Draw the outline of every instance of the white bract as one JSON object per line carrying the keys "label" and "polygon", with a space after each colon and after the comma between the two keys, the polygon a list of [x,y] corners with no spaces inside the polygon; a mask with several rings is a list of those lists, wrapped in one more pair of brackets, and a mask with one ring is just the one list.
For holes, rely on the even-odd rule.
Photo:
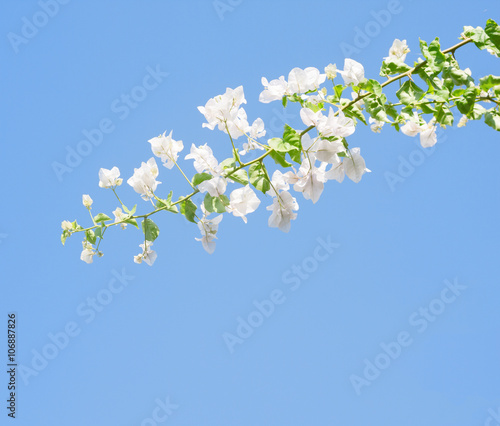
{"label": "white bract", "polygon": [[90,265],[93,261],[93,257],[96,253],[94,249],[92,247],[87,241],[83,241],[83,249],[81,253],[80,259]]}
{"label": "white bract", "polygon": [[247,222],[246,215],[253,212],[257,209],[260,204],[260,201],[253,190],[252,190],[248,184],[246,186],[232,191],[230,195],[230,204],[225,209],[232,214],[237,217],[241,217],[246,224]]}
{"label": "white bract", "polygon": [[92,198],[87,194],[84,194],[82,197],[82,202],[85,207],[89,209],[90,209],[93,202]]}
{"label": "white bract", "polygon": [[216,176],[211,179],[201,182],[198,186],[201,193],[207,192],[213,197],[218,197],[225,193],[227,185],[227,179],[220,176]]}
{"label": "white bract", "polygon": [[356,61],[352,59],[346,58],[344,62],[344,70],[337,70],[342,76],[345,84],[353,83],[355,85],[359,85],[364,79],[364,69],[363,65]]}
{"label": "white bract", "polygon": [[370,127],[372,131],[376,133],[380,133],[382,128],[385,123],[383,121],[379,121],[370,117],[369,119],[369,123],[372,125]]}
{"label": "white bract", "polygon": [[397,60],[404,62],[406,58],[407,53],[411,52],[410,51],[405,40],[402,41],[398,39],[395,39],[390,49],[389,50],[389,56],[384,58],[384,60],[388,61],[392,61]]}
{"label": "white bract", "polygon": [[99,169],[99,187],[106,188],[110,188],[118,186],[122,184],[123,179],[119,178],[120,174],[118,167],[113,167],[111,170],[103,168]]}
{"label": "white bract", "polygon": [[[127,214],[123,212],[121,208],[117,208],[112,212],[115,217],[115,223],[121,222],[123,220],[128,216]],[[126,229],[127,224],[125,223],[120,223],[121,229]]]}
{"label": "white bract", "polygon": [[233,138],[237,138],[241,136],[247,131],[249,127],[246,114],[243,108],[239,108],[241,104],[246,103],[242,85],[235,89],[227,88],[225,93],[209,99],[204,107],[200,106],[197,108],[205,117],[208,123],[203,123],[202,127],[206,127],[212,130],[217,126],[220,130],[230,134]]}
{"label": "white bract", "polygon": [[194,167],[198,173],[207,172],[215,176],[219,175],[222,171],[215,157],[214,157],[212,149],[206,144],[197,147],[192,143],[190,154],[186,155],[185,159],[194,159]]}
{"label": "white bract", "polygon": [[332,80],[337,76],[337,69],[336,64],[328,64],[330,65],[326,66],[324,70],[326,75],[326,78]]}
{"label": "white bract", "polygon": [[157,253],[149,248],[154,244],[150,241],[145,240],[147,241],[143,244],[138,245],[141,247],[142,251],[143,252],[138,255],[134,256],[134,262],[140,264],[144,261],[144,262],[150,266],[152,266],[155,261],[157,257]]}
{"label": "white bract", "polygon": [[71,231],[73,230],[73,226],[72,223],[66,220],[64,220],[63,222],[62,220],[61,226],[64,231]]}
{"label": "white bract", "polygon": [[212,219],[207,219],[207,212],[202,204],[201,208],[204,214],[197,224],[200,231],[202,235],[202,238],[195,238],[196,241],[201,241],[204,249],[210,254],[214,252],[216,244],[214,240],[217,239],[216,235],[218,231],[218,226],[223,216],[221,214]]}
{"label": "white bract", "polygon": [[157,165],[155,160],[152,156],[146,163],[142,162],[140,169],[134,169],[134,173],[132,177],[127,180],[127,183],[132,186],[135,191],[141,195],[144,200],[148,200],[154,196],[154,192],[160,182],[155,180],[159,173]]}
{"label": "white bract", "polygon": [[294,197],[287,191],[282,191],[279,195],[273,198],[273,204],[267,207],[266,209],[272,211],[272,213],[268,221],[268,225],[271,227],[276,227],[285,232],[289,232],[291,225],[291,220],[296,220],[297,214],[293,212],[298,210],[299,206]]}
{"label": "white bract", "polygon": [[334,136],[341,138],[347,137],[351,135],[355,132],[355,125],[352,119],[345,116],[343,112],[334,113],[333,108],[330,107],[328,116],[324,116],[319,120],[317,128],[323,137],[327,137]]}
{"label": "white bract", "polygon": [[360,154],[360,148],[351,148],[350,151],[350,156],[345,158],[344,162],[343,162],[345,173],[351,180],[357,183],[361,180],[362,176],[365,172],[370,172],[370,170],[366,168],[365,161]]}
{"label": "white bract", "polygon": [[166,168],[171,169],[177,161],[179,152],[183,150],[183,145],[182,141],[175,141],[172,137],[172,130],[169,135],[165,137],[165,132],[161,135],[157,137],[153,138],[148,141],[151,145],[151,148],[154,155],[160,158],[163,164]]}

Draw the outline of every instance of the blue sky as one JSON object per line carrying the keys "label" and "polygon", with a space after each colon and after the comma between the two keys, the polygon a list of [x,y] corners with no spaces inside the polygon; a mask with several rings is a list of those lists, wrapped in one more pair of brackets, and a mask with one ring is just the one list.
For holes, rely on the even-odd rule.
{"label": "blue sky", "polygon": [[[411,50],[408,63],[418,58],[418,37],[428,41],[439,35],[443,47],[454,45],[464,25],[483,26],[488,18],[500,20],[499,4],[480,0],[459,8],[455,2],[400,1],[259,1],[255,0],[114,2],[41,1],[7,2],[1,15],[2,125],[1,187],[4,203],[0,225],[1,311],[5,327],[8,312],[17,314],[18,348],[17,419],[13,422],[2,408],[0,424],[35,425],[321,425],[448,426],[500,424],[499,263],[499,135],[480,121],[440,132],[437,147],[425,153],[414,139],[387,128],[379,135],[360,125],[349,141],[360,148],[371,172],[359,183],[330,181],[315,206],[298,194],[299,216],[288,235],[267,226],[269,197],[262,197],[262,207],[245,223],[233,216],[222,219],[215,253],[209,256],[194,238],[200,236],[197,227],[175,214],[155,217],[161,233],[154,246],[159,258],[153,267],[132,263],[143,237],[136,229],[109,230],[101,247],[105,255],[89,266],[80,260],[80,236],[72,236],[63,248],[59,238],[62,219],[88,224],[89,218],[80,200],[83,193],[94,199],[93,212],[110,212],[118,206],[111,193],[98,187],[98,168],[118,166],[125,178],[152,155],[147,139],[166,131],[183,140],[186,154],[190,145],[208,143],[220,159],[231,151],[224,133],[201,128],[205,118],[195,108],[230,87],[244,86],[249,119],[263,118],[270,136],[278,136],[285,122],[303,129],[296,107],[258,103],[261,77],[277,78],[295,67],[342,65],[346,54],[364,64],[367,77],[378,78],[379,65],[395,38],[406,39]],[[469,45],[457,51],[457,60],[476,77],[498,72],[498,59]],[[102,140],[58,178],[54,168],[88,136]],[[161,191],[186,194],[190,189],[178,173],[160,169]],[[124,184],[119,194],[145,214],[149,205]],[[223,337],[239,331],[247,336],[230,348]],[[140,89],[147,74],[156,76],[156,88]],[[2,402],[8,398],[6,373],[0,383]],[[388,172],[402,176],[397,185],[388,184]],[[352,375],[370,380],[356,390]],[[194,174],[191,162],[183,163],[187,173]],[[256,327],[241,326],[242,321],[253,322]],[[141,99],[127,104],[127,95]],[[259,305],[268,315],[256,314]]]}

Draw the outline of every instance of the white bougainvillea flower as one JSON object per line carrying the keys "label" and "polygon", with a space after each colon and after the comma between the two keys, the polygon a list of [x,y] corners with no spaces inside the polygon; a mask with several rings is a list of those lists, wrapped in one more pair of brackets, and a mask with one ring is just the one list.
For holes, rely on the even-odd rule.
{"label": "white bougainvillea flower", "polygon": [[62,220],[61,226],[64,231],[71,231],[73,230],[73,226],[72,223],[66,220],[64,220],[63,222]]}
{"label": "white bougainvillea flower", "polygon": [[224,216],[221,214],[212,219],[207,219],[207,213],[205,209],[203,203],[201,206],[204,215],[202,219],[197,224],[200,231],[202,235],[202,238],[195,238],[196,241],[201,241],[204,249],[211,255],[214,251],[216,246],[215,239],[217,239],[216,235],[218,231],[218,226]]}
{"label": "white bougainvillea flower", "polygon": [[319,131],[323,137],[335,136],[340,138],[345,137],[352,135],[355,131],[355,124],[351,118],[345,117],[344,113],[340,110],[337,115],[334,113],[333,108],[330,107],[328,116],[323,116],[319,121],[317,126]]}
{"label": "white bougainvillea flower", "polygon": [[83,247],[83,249],[81,253],[80,259],[90,265],[93,261],[93,257],[96,253],[91,244],[89,244],[85,239],[82,243]]}
{"label": "white bougainvillea flower", "polygon": [[249,136],[254,139],[257,139],[262,137],[266,135],[266,132],[263,120],[261,118],[257,118],[253,123],[249,130]]}
{"label": "white bougainvillea flower", "polygon": [[296,220],[297,214],[293,212],[299,210],[299,206],[294,197],[287,191],[283,191],[278,196],[273,198],[273,204],[267,207],[266,209],[272,211],[272,213],[268,221],[268,225],[271,227],[276,227],[285,232],[289,232],[291,225],[291,220]]}
{"label": "white bougainvillea flower", "polygon": [[433,118],[430,122],[423,126],[422,125],[422,129],[420,133],[420,142],[422,147],[427,148],[434,146],[437,142],[437,140],[436,127],[434,123],[434,119]]}
{"label": "white bougainvillea flower", "polygon": [[218,162],[214,156],[211,148],[206,144],[196,147],[193,143],[190,150],[190,154],[186,155],[185,159],[194,159],[194,167],[198,173],[208,172],[215,176],[221,174],[221,169],[219,166]]}
{"label": "white bougainvillea flower", "polygon": [[468,120],[467,116],[466,115],[462,115],[462,116],[459,121],[457,125],[457,127],[463,127],[467,124]]}
{"label": "white bougainvillea flower", "polygon": [[376,133],[380,133],[384,123],[383,121],[379,121],[370,117],[369,118],[369,122],[371,125],[370,127],[372,131]]}
{"label": "white bougainvillea flower", "polygon": [[[288,182],[289,177],[293,176],[293,172],[288,172],[284,174],[279,170],[277,170],[273,173],[271,181],[272,185],[270,190],[271,196],[278,196],[280,191],[288,191],[290,186]],[[276,194],[275,189],[277,192]]]}
{"label": "white bougainvillea flower", "polygon": [[321,110],[314,112],[311,109],[307,108],[302,108],[300,111],[300,116],[303,122],[306,126],[318,126],[318,124],[324,117]]}
{"label": "white bougainvillea flower", "polygon": [[416,113],[399,129],[403,132],[402,133],[408,136],[413,137],[420,133],[424,128],[425,126],[425,121],[419,117],[420,116]]}
{"label": "white bougainvillea flower", "polygon": [[361,180],[362,176],[365,172],[370,172],[370,170],[366,168],[365,160],[363,158],[360,154],[360,148],[351,148],[350,151],[350,156],[345,158],[343,163],[344,167],[345,173],[351,180],[357,183]]}
{"label": "white bougainvillea flower", "polygon": [[[127,214],[123,212],[121,208],[116,208],[112,213],[114,214],[115,218],[115,223],[117,223],[123,220],[128,216]],[[120,223],[121,229],[126,229],[127,223]]]}
{"label": "white bougainvillea flower", "polygon": [[325,139],[321,139],[314,145],[315,151],[315,158],[320,161],[327,163],[332,164],[336,163],[338,158],[338,154],[346,151],[345,147],[341,140],[336,140],[330,141]]}
{"label": "white bougainvillea flower", "polygon": [[150,266],[152,266],[155,261],[157,257],[157,253],[149,248],[154,244],[150,241],[146,240],[144,244],[140,244],[139,246],[141,247],[142,251],[143,252],[138,255],[134,256],[134,262],[140,264],[144,261],[144,262]]}
{"label": "white bougainvillea flower", "polygon": [[405,40],[402,41],[398,39],[395,39],[390,49],[389,50],[389,56],[384,58],[384,60],[389,61],[399,60],[403,62],[405,61],[407,53],[411,52],[410,51]]}
{"label": "white bougainvillea flower", "polygon": [[156,176],[157,177],[159,173],[157,165],[155,160],[152,156],[146,163],[142,162],[140,169],[134,169],[134,173],[132,177],[127,180],[127,183],[132,186],[135,191],[141,195],[144,200],[148,200],[153,197],[153,194],[157,187],[157,185],[162,182],[156,181]]}
{"label": "white bougainvillea flower", "polygon": [[327,171],[325,173],[325,177],[329,180],[337,180],[341,184],[344,179],[345,175],[344,164],[340,159],[339,155],[335,155],[331,160],[332,167]]}
{"label": "white bougainvillea flower", "polygon": [[320,85],[324,82],[326,78],[326,74],[321,74],[317,68],[309,67],[304,69],[296,68],[292,69],[289,74],[288,79],[288,87],[290,92],[299,94],[304,93],[308,91],[313,91],[318,89]]}
{"label": "white bougainvillea flower", "polygon": [[92,198],[87,194],[84,194],[82,197],[82,202],[85,207],[89,209],[90,209],[93,202]]}
{"label": "white bougainvillea flower", "polygon": [[318,201],[324,188],[324,183],[327,179],[325,176],[326,163],[322,163],[318,169],[308,158],[305,158],[302,163],[297,174],[294,176],[288,176],[288,182],[294,184],[293,188],[295,191],[303,193],[305,199],[311,200],[314,204]]}
{"label": "white bougainvillea flower", "polygon": [[211,179],[202,182],[197,186],[201,193],[207,192],[213,197],[218,197],[225,193],[227,185],[227,179],[220,176],[216,176]]}
{"label": "white bougainvillea flower", "polygon": [[285,79],[284,76],[280,76],[279,79],[275,79],[269,82],[265,77],[262,77],[261,82],[265,89],[260,93],[259,97],[259,101],[263,103],[269,103],[276,100],[281,100],[285,95],[290,94],[288,84]]}
{"label": "white bougainvillea flower", "polygon": [[111,170],[103,168],[99,169],[99,187],[104,188],[111,188],[122,184],[123,179],[119,178],[120,174],[118,167],[113,167]]}
{"label": "white bougainvillea flower", "polygon": [[151,144],[151,148],[154,155],[160,158],[164,166],[170,169],[174,166],[175,162],[177,161],[179,152],[183,150],[183,142],[172,139],[172,130],[169,135],[165,136],[166,131],[162,135],[153,138],[147,141]]}
{"label": "white bougainvillea flower", "polygon": [[226,208],[227,211],[237,217],[241,217],[246,224],[247,222],[246,215],[253,212],[257,209],[260,204],[260,200],[255,193],[248,184],[246,186],[232,191],[230,195],[230,204]]}
{"label": "white bougainvillea flower", "polygon": [[356,61],[352,59],[346,58],[344,62],[344,70],[337,70],[342,76],[345,84],[353,83],[355,85],[359,85],[364,79],[364,69],[363,65]]}
{"label": "white bougainvillea flower", "polygon": [[241,104],[246,103],[244,95],[243,87],[240,86],[235,89],[227,88],[225,94],[209,99],[204,107],[199,106],[198,109],[205,117],[208,123],[203,123],[202,127],[206,127],[212,130],[218,125],[219,130],[229,133],[233,138],[237,138],[243,135],[248,128],[248,123],[246,119],[246,113],[243,108],[240,108]]}
{"label": "white bougainvillea flower", "polygon": [[336,64],[329,64],[329,65],[325,67],[324,72],[325,70],[326,77],[327,79],[332,80],[337,76],[337,69]]}

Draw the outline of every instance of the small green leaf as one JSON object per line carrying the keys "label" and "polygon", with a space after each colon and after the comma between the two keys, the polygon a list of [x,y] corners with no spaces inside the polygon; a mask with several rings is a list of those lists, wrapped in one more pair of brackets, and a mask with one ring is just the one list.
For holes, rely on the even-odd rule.
{"label": "small green leaf", "polygon": [[404,83],[396,93],[397,96],[403,104],[408,105],[413,103],[421,99],[425,92],[412,81],[409,80]]}
{"label": "small green leaf", "polygon": [[291,144],[292,143],[287,142],[280,138],[273,138],[268,140],[268,145],[275,151],[279,152],[283,152],[285,153],[293,150],[297,150],[300,148],[296,146]]}
{"label": "small green leaf", "polygon": [[287,96],[283,96],[282,100],[282,104],[285,109],[287,105]]}
{"label": "small green leaf", "polygon": [[209,212],[226,213],[226,208],[229,204],[229,199],[224,194],[219,197],[212,197],[208,192],[205,197],[204,202],[205,209]]}
{"label": "small green leaf", "polygon": [[205,173],[198,173],[194,175],[192,179],[192,183],[195,187],[204,181],[212,179],[213,176],[211,174]]}
{"label": "small green leaf", "polygon": [[134,219],[128,219],[123,222],[129,224],[130,224],[134,226],[138,229],[139,229],[139,227],[136,220]]}
{"label": "small green leaf", "polygon": [[297,163],[301,164],[301,153],[302,147],[299,133],[288,125],[285,125],[283,136],[283,142],[291,145],[296,147],[298,150],[293,150],[287,151],[291,159]]}
{"label": "small green leaf", "polygon": [[145,240],[153,242],[158,236],[159,234],[159,230],[158,226],[150,219],[148,218],[143,220],[142,225],[142,229],[145,236]]}
{"label": "small green leaf", "polygon": [[104,224],[100,224],[102,225],[96,228],[95,227],[94,234],[97,239],[98,238],[103,239]]}
{"label": "small green leaf", "polygon": [[475,102],[477,91],[476,93],[476,88],[472,86],[466,90],[461,98],[455,101],[457,108],[462,114],[467,114],[473,109]]}
{"label": "small green leaf", "polygon": [[496,22],[489,18],[485,27],[485,33],[489,36],[490,44],[489,48],[493,51],[500,57],[500,26]]}
{"label": "small green leaf", "polygon": [[249,179],[251,184],[258,190],[265,193],[270,189],[270,183],[266,175],[264,163],[258,162],[251,165],[249,169]]}
{"label": "small green leaf", "polygon": [[95,244],[96,242],[96,238],[95,234],[92,230],[88,230],[84,232],[86,233],[85,234],[86,240],[92,244]]}
{"label": "small green leaf", "polygon": [[454,120],[453,114],[452,113],[449,107],[445,104],[441,104],[436,108],[436,112],[434,115],[435,119],[436,117],[437,122],[443,125],[452,125]]}
{"label": "small green leaf", "polygon": [[478,103],[476,103],[473,108],[471,112],[467,115],[467,117],[473,120],[477,120],[481,118],[486,112],[487,111],[483,106]]}
{"label": "small green leaf", "polygon": [[383,62],[381,67],[380,74],[382,76],[386,76],[403,73],[408,71],[412,68],[410,66],[399,60],[393,60],[389,61],[385,61]]}
{"label": "small green leaf", "polygon": [[196,223],[195,219],[195,215],[197,208],[197,206],[190,200],[192,199],[186,199],[180,203],[180,212],[185,216],[187,220],[191,222]]}
{"label": "small green leaf", "polygon": [[285,168],[293,166],[292,165],[292,164],[285,160],[285,153],[281,153],[273,150],[271,150],[270,156],[275,162],[275,163],[280,165]]}
{"label": "small green leaf", "polygon": [[486,91],[495,86],[500,85],[500,76],[488,75],[489,76],[482,77],[479,81],[479,83],[481,90]]}
{"label": "small green leaf", "polygon": [[103,213],[99,213],[94,217],[94,221],[97,222],[102,222],[106,221],[111,220],[111,218],[107,216],[107,215]]}
{"label": "small green leaf", "polygon": [[61,235],[61,241],[64,246],[65,244],[65,242],[67,238],[71,235],[67,230],[64,230]]}
{"label": "small green leaf", "polygon": [[247,171],[244,169],[240,169],[235,172],[231,174],[228,178],[237,182],[243,185],[247,185],[248,183],[248,178]]}
{"label": "small green leaf", "polygon": [[493,128],[495,130],[500,131],[500,116],[497,111],[491,110],[485,113],[485,123],[489,126]]}
{"label": "small green leaf", "polygon": [[365,82],[361,84],[361,88],[377,96],[381,96],[382,94],[382,88],[379,82],[375,80],[371,79],[370,79]]}

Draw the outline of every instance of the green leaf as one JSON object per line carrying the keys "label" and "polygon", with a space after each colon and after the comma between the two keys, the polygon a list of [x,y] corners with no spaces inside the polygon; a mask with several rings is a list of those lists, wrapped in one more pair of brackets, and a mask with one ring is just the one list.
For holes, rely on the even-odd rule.
{"label": "green leaf", "polygon": [[143,220],[142,225],[142,229],[145,236],[145,240],[153,242],[158,236],[159,234],[159,230],[158,226],[150,219],[148,218]]}
{"label": "green leaf", "polygon": [[163,209],[174,213],[178,213],[178,210],[176,205],[172,205],[172,197],[173,193],[171,190],[169,194],[168,193],[167,199],[158,199],[156,203],[156,208],[163,208]]}
{"label": "green leaf", "polygon": [[381,76],[385,76],[403,73],[408,71],[413,67],[411,67],[400,60],[393,60],[389,61],[385,61],[383,62],[380,70],[380,74]]}
{"label": "green leaf", "polygon": [[446,58],[445,54],[443,54],[440,48],[439,38],[437,38],[428,45],[424,40],[420,40],[420,48],[424,57],[427,61],[426,68],[433,74],[439,73],[443,68],[445,64]]}
{"label": "green leaf", "polygon": [[111,218],[107,216],[107,215],[103,213],[99,213],[94,217],[94,221],[97,222],[102,222],[106,221],[111,220]]}
{"label": "green leaf", "polygon": [[454,118],[452,113],[448,105],[444,104],[440,104],[436,109],[436,113],[434,115],[435,119],[436,117],[437,122],[443,125],[450,125],[450,127],[453,123]]}
{"label": "green leaf", "polygon": [[287,105],[287,96],[283,96],[282,100],[282,104],[285,109]]}
{"label": "green leaf", "polygon": [[293,165],[287,161],[286,161],[285,157],[285,153],[281,153],[273,150],[272,149],[269,155],[275,162],[275,163],[280,165],[285,168],[290,167]]}
{"label": "green leaf", "polygon": [[237,182],[243,185],[247,185],[248,183],[248,177],[247,173],[245,169],[240,169],[235,172],[231,174],[228,178]]}
{"label": "green leaf", "polygon": [[421,99],[425,92],[412,81],[409,80],[404,83],[396,93],[398,98],[403,104],[408,105],[413,103]]}
{"label": "green leaf", "polygon": [[493,128],[495,130],[500,131],[500,115],[495,110],[491,110],[485,113],[485,123],[489,126]]}
{"label": "green leaf", "polygon": [[138,229],[139,229],[139,227],[136,220],[134,219],[128,219],[123,222],[129,224],[130,224],[134,226]]}
{"label": "green leaf", "polygon": [[478,103],[476,103],[473,108],[471,112],[467,115],[468,117],[469,118],[473,120],[477,120],[481,118],[486,112],[487,111],[483,106]]}
{"label": "green leaf", "polygon": [[204,202],[205,209],[209,212],[226,213],[226,206],[228,206],[230,201],[227,196],[223,195],[216,197],[212,197],[208,192],[205,197]]}
{"label": "green leaf", "polygon": [[104,224],[101,224],[101,226],[96,228],[95,227],[94,234],[97,239],[98,238],[103,239]]}
{"label": "green leaf", "polygon": [[431,93],[426,94],[426,97],[433,100],[440,102],[447,102],[449,98],[450,94],[450,92],[446,89],[438,89]]}
{"label": "green leaf", "polygon": [[485,27],[485,32],[488,36],[490,41],[490,47],[496,54],[500,56],[500,26],[493,20],[489,19]]}
{"label": "green leaf", "polygon": [[95,234],[92,230],[89,230],[85,231],[85,236],[86,240],[92,244],[95,244],[96,242],[96,238]]}
{"label": "green leaf", "polygon": [[467,114],[473,109],[475,102],[477,92],[475,87],[470,87],[464,92],[463,96],[455,101],[458,110],[463,114]]}
{"label": "green leaf", "polygon": [[287,151],[291,159],[296,162],[300,164],[301,162],[301,153],[302,147],[299,133],[288,125],[285,125],[283,136],[283,142],[296,147],[298,150],[291,150]]}
{"label": "green leaf", "polygon": [[375,80],[371,79],[370,79],[365,82],[361,84],[361,88],[377,96],[381,96],[382,94],[382,88],[379,82]]}
{"label": "green leaf", "polygon": [[197,186],[198,185],[204,181],[212,179],[213,176],[211,174],[205,173],[198,173],[193,176],[192,181],[193,186]]}
{"label": "green leaf", "polygon": [[61,241],[64,246],[65,244],[65,242],[67,238],[71,235],[67,230],[64,230],[61,235]]}
{"label": "green leaf", "polygon": [[192,199],[186,199],[180,203],[180,212],[185,216],[187,220],[191,222],[196,223],[195,219],[195,215],[197,208],[197,206],[190,200]]}
{"label": "green leaf", "polygon": [[367,123],[365,118],[362,112],[362,110],[357,107],[355,103],[350,107],[343,110],[344,113],[347,117],[352,118],[358,119],[364,123],[366,125]]}
{"label": "green leaf", "polygon": [[370,115],[373,118],[379,121],[389,122],[385,108],[385,96],[377,97],[374,95],[369,95],[365,100],[365,104],[366,110]]}
{"label": "green leaf", "polygon": [[234,157],[233,157],[226,159],[221,162],[220,165],[221,166],[225,169],[232,168],[234,168],[236,163]]}
{"label": "green leaf", "polygon": [[252,164],[249,168],[249,179],[251,184],[258,190],[265,194],[270,188],[270,183],[267,177],[264,164],[259,162]]}
{"label": "green leaf", "polygon": [[479,81],[479,83],[481,90],[486,91],[495,86],[500,85],[500,76],[488,75],[489,76],[482,77]]}
{"label": "green leaf", "polygon": [[273,138],[268,140],[268,144],[274,151],[287,153],[285,152],[301,149],[295,145],[290,144],[292,143],[287,142],[280,138]]}
{"label": "green leaf", "polygon": [[334,92],[337,99],[338,100],[339,100],[341,96],[343,91],[346,88],[343,85],[339,84],[334,86]]}

